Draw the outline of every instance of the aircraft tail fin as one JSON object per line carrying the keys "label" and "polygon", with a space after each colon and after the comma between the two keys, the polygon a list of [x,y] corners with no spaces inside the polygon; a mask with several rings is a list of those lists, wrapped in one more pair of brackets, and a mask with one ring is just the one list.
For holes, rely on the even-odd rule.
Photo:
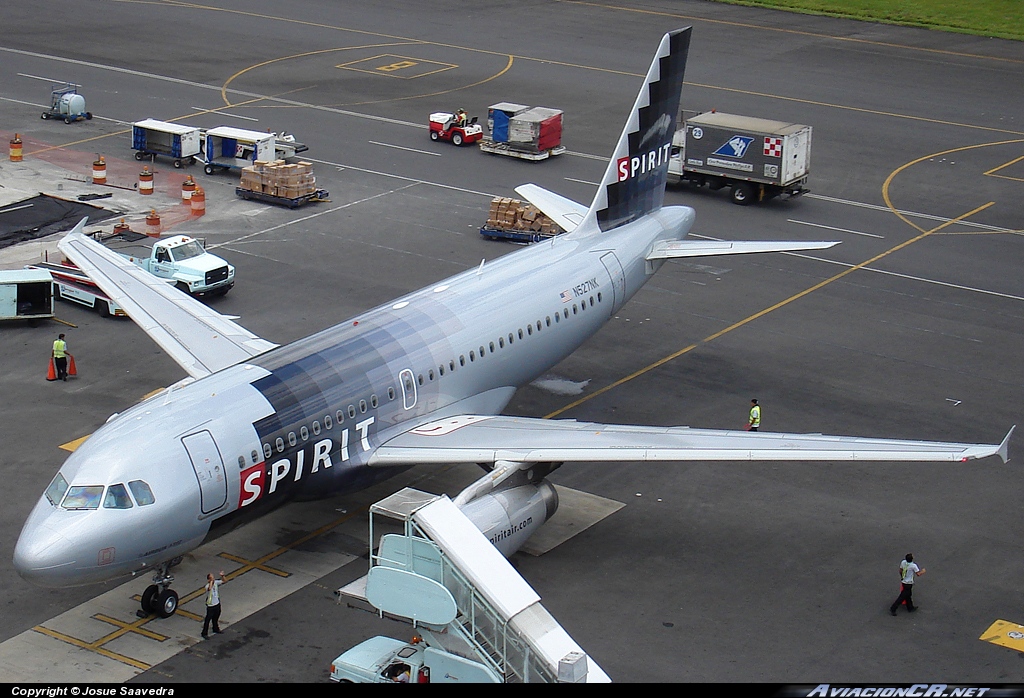
{"label": "aircraft tail fin", "polygon": [[573,234],[583,236],[610,231],[660,209],[664,199],[667,171],[673,136],[676,130],[682,84],[692,28],[688,27],[667,33],[663,38],[617,144],[594,200],[583,222]]}

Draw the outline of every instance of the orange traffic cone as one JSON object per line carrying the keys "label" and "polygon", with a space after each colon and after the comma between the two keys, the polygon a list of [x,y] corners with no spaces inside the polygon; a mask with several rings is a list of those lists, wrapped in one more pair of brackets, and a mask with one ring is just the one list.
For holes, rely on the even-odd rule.
{"label": "orange traffic cone", "polygon": [[69,377],[77,376],[77,371],[75,361],[73,355],[68,354],[68,370],[67,372]]}
{"label": "orange traffic cone", "polygon": [[46,378],[47,381],[56,381],[56,375],[54,359],[52,357],[49,361],[49,365],[48,372]]}

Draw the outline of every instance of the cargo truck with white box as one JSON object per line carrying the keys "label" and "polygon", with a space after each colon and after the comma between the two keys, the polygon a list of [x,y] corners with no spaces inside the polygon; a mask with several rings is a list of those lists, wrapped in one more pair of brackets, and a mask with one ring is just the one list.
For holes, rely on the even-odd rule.
{"label": "cargo truck with white box", "polygon": [[805,125],[711,111],[686,119],[673,138],[668,171],[668,183],[688,182],[698,187],[706,185],[713,190],[729,187],[731,201],[744,205],[780,196],[795,197],[807,192],[806,184],[809,172],[812,128]]}

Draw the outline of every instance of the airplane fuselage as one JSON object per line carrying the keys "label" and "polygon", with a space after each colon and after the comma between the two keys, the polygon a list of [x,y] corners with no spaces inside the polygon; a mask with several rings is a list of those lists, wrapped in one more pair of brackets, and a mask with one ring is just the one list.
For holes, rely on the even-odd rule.
{"label": "airplane fuselage", "polygon": [[[112,418],[67,459],[60,472],[65,488],[99,488],[105,499],[117,484],[132,492],[133,498],[99,502],[84,499],[84,508],[59,507],[57,480],[36,506],[24,528],[47,533],[18,541],[15,563],[24,577],[48,586],[84,584],[137,573],[194,549],[213,531],[264,512],[288,500],[320,497],[357,490],[396,474],[396,468],[367,466],[375,447],[412,426],[452,415],[501,413],[517,389],[557,364],[597,331],[659,268],[645,259],[654,242],[684,238],[695,216],[691,208],[672,206],[600,236],[568,236],[528,247],[410,294],[306,338],[157,395]],[[143,504],[136,494],[140,481],[152,492],[152,503]]]}

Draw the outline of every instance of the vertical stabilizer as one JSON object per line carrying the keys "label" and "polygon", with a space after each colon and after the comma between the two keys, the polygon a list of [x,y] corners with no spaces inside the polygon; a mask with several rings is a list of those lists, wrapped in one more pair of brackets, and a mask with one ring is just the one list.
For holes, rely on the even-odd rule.
{"label": "vertical stabilizer", "polygon": [[660,209],[663,203],[670,151],[675,131],[691,29],[687,27],[666,34],[663,38],[616,147],[597,193],[584,221],[574,234],[587,235],[610,231]]}

